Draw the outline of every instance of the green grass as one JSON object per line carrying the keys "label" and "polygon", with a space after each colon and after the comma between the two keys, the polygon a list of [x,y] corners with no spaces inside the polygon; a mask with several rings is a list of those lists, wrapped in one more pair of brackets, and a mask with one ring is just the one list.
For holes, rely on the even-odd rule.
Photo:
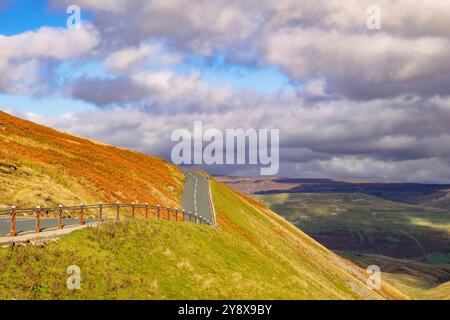
{"label": "green grass", "polygon": [[[25,247],[0,250],[0,298],[7,299],[353,299],[376,298],[407,298],[385,283],[382,290],[370,291],[364,287],[364,282],[339,265],[356,270],[355,266],[339,258],[275,214],[233,192],[217,182],[213,182],[212,190],[220,228],[215,228],[187,223],[177,223],[150,219],[116,224],[105,224],[97,229],[81,230],[43,248]],[[66,267],[77,264],[82,270],[81,290],[69,291],[64,284],[67,278]],[[354,285],[362,289],[354,291]]]}

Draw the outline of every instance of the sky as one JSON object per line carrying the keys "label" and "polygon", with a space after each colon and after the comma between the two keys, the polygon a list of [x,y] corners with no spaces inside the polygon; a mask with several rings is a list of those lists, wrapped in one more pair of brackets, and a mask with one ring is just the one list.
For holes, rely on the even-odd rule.
{"label": "sky", "polygon": [[[0,109],[24,118],[75,134],[169,159],[174,143],[170,141],[171,133],[178,128],[192,130],[194,121],[203,121],[205,127],[223,130],[230,128],[280,129],[280,176],[296,177],[450,183],[450,2],[418,0],[314,0],[227,0],[149,0],[144,2],[139,0],[0,0]],[[255,175],[260,171],[253,166],[212,166],[204,168],[214,174]],[[81,27],[74,30],[67,27],[67,7],[77,5],[81,10]],[[380,28],[368,28],[367,21],[373,17],[367,10],[372,4],[379,8]]]}

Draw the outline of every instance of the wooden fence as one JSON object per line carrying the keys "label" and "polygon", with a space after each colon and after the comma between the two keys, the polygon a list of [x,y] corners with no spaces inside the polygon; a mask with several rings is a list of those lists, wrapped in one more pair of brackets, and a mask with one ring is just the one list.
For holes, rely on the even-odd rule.
{"label": "wooden fence", "polygon": [[[41,218],[47,217],[52,213],[56,213],[57,223],[57,228],[60,229],[64,228],[64,214],[68,212],[77,212],[80,226],[85,224],[86,215],[90,216],[94,215],[96,222],[101,223],[107,221],[118,221],[125,217],[135,219],[139,215],[146,219],[152,216],[160,220],[179,221],[184,221],[193,222],[199,224],[203,224],[212,225],[212,223],[198,214],[175,208],[163,207],[159,205],[139,204],[138,203],[124,204],[118,202],[111,204],[105,204],[101,203],[94,205],[67,206],[59,205],[58,207],[42,208],[38,206],[34,208],[18,208],[14,205],[9,209],[0,210],[0,218],[3,216],[9,216],[11,220],[10,231],[11,238],[17,235],[16,231],[17,217],[21,215],[29,217],[32,216],[35,220],[35,232],[39,234],[42,230],[41,225]],[[113,215],[106,215],[104,211],[108,209],[113,212]],[[121,209],[126,208],[131,210],[126,215]]]}

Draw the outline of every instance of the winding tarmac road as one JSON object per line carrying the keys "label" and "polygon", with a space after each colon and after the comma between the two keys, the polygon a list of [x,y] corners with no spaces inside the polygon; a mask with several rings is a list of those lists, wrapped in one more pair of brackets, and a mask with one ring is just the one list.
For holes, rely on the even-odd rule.
{"label": "winding tarmac road", "polygon": [[184,170],[186,181],[185,187],[183,195],[183,207],[186,211],[195,212],[209,221],[215,226],[215,220],[213,210],[210,205],[209,190],[209,183],[208,179],[204,175],[197,172],[193,170]]}

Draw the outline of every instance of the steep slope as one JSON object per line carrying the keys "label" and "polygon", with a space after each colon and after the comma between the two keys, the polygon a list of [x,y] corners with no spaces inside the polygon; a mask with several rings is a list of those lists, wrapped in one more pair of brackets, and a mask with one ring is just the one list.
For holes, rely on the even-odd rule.
{"label": "steep slope", "polygon": [[172,205],[180,205],[184,176],[177,168],[158,158],[76,137],[14,117],[0,111],[0,207],[15,204],[21,206],[41,205],[46,206],[62,203],[69,205],[74,204],[103,201],[126,201],[130,202],[135,200]]}
{"label": "steep slope", "polygon": [[[375,291],[368,290],[365,284],[367,273],[350,262],[341,258],[321,245],[273,212],[254,200],[241,194],[218,182],[213,180],[212,187],[218,222],[222,229],[236,238],[244,245],[249,243],[252,248],[245,249],[248,259],[254,253],[255,266],[253,270],[267,271],[269,274],[276,271],[277,277],[272,281],[281,281],[288,292],[286,292],[289,298],[298,299],[330,299],[407,298],[392,287],[383,283],[381,290]],[[273,266],[274,270],[266,269],[269,265]]]}
{"label": "steep slope", "polygon": [[[407,297],[385,283],[380,290],[371,290],[365,285],[366,272],[334,254],[262,205],[230,189],[217,181],[212,180],[213,200],[219,228],[183,222],[177,223],[153,219],[103,224],[100,228],[79,230],[41,249],[32,246],[0,249],[0,298],[15,299],[116,299],[277,299],[402,299]],[[1,114],[0,126],[2,146],[9,146],[10,153],[2,147],[1,160],[5,172],[1,172],[2,203],[26,204],[69,202],[101,199],[120,200],[137,199],[162,203],[166,201],[177,203],[184,183],[179,169],[160,160],[133,152],[95,143]],[[70,264],[81,267],[81,290],[71,292],[66,288],[67,268]]]}

